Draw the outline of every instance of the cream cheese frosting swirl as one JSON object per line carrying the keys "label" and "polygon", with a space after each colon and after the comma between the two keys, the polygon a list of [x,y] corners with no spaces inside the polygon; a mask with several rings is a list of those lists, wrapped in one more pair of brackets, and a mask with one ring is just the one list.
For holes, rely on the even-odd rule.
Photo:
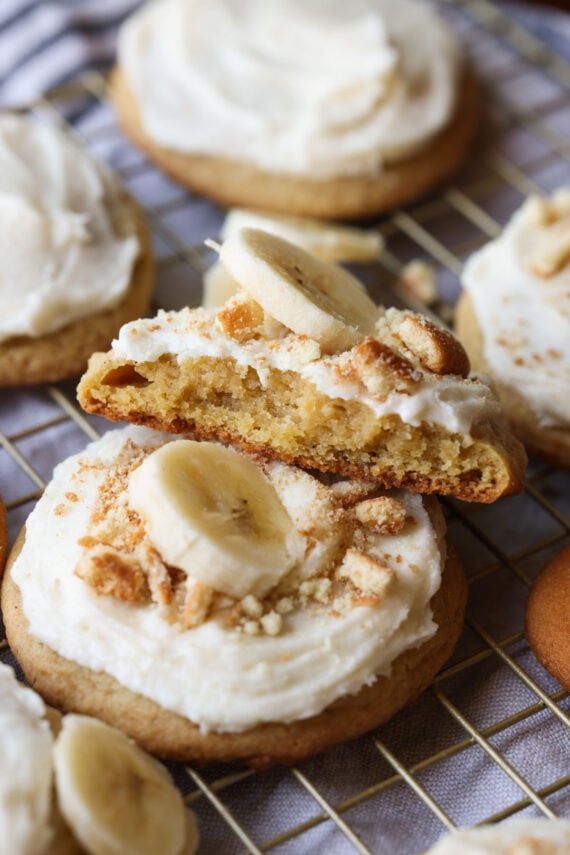
{"label": "cream cheese frosting swirl", "polygon": [[[110,673],[126,687],[199,724],[203,730],[239,732],[269,721],[289,722],[317,714],[337,698],[355,692],[381,674],[389,674],[392,661],[403,651],[422,644],[436,632],[429,601],[440,585],[445,553],[440,521],[437,532],[431,520],[438,508],[434,501],[400,491],[390,493],[403,505],[404,528],[395,533],[371,534],[367,547],[392,569],[393,578],[381,601],[349,598],[324,605],[313,599],[307,607],[294,607],[284,614],[281,633],[251,635],[239,631],[215,612],[202,623],[185,631],[166,618],[158,604],[131,604],[98,594],[73,572],[83,552],[80,542],[88,530],[90,517],[113,467],[124,481],[123,494],[112,486],[115,507],[126,499],[128,471],[139,464],[142,458],[173,438],[146,429],[131,427],[114,431],[57,467],[54,477],[27,522],[25,543],[11,573],[21,590],[25,615],[30,623],[30,632],[63,656],[86,667]],[[305,487],[309,474],[280,463],[268,464],[271,480],[293,521],[300,524],[314,513],[314,490]],[[59,560],[46,562],[45,557],[56,552]]]}
{"label": "cream cheese frosting swirl", "polygon": [[499,381],[516,390],[524,397],[542,426],[561,426],[570,424],[570,403],[567,395],[570,385],[570,191],[562,191],[553,196],[551,201],[531,197],[513,217],[500,236],[470,258],[463,273],[463,284],[471,299],[484,338],[484,356],[487,364]]}
{"label": "cream cheese frosting swirl", "polygon": [[312,0],[306,4],[291,0],[208,0],[155,0],[133,16],[122,29],[119,41],[119,64],[134,95],[145,132],[156,144],[182,152],[219,156],[248,162],[267,171],[326,179],[338,175],[375,173],[383,163],[402,161],[427,145],[452,119],[456,106],[461,64],[456,38],[428,4],[407,0]]}
{"label": "cream cheese frosting swirl", "polygon": [[138,251],[138,239],[126,230],[121,214],[121,202],[110,175],[86,155],[82,149],[54,127],[17,116],[5,116],[0,119],[0,253],[3,261],[0,270],[0,342],[16,336],[36,337],[46,335],[78,319],[114,306],[122,299],[130,283],[132,270]]}

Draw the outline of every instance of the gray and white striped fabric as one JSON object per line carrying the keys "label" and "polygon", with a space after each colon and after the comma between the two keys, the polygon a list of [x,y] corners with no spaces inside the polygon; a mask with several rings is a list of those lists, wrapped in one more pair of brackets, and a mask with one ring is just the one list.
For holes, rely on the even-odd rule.
{"label": "gray and white striped fabric", "polygon": [[114,57],[118,27],[133,9],[140,4],[140,0],[49,0],[43,3],[36,0],[0,0],[0,107],[15,107],[26,104],[52,87],[70,80],[86,69],[101,69],[109,66]]}

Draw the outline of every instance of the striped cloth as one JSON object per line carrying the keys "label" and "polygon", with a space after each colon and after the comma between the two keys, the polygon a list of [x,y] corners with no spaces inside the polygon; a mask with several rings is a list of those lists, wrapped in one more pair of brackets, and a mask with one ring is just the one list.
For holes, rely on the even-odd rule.
{"label": "striped cloth", "polygon": [[56,85],[67,81],[86,69],[107,68],[114,58],[118,27],[141,0],[49,0],[43,3],[36,0],[0,0],[0,107],[12,107],[22,105]]}
{"label": "striped cloth", "polygon": [[[108,67],[114,58],[118,26],[143,0],[13,0],[0,0],[0,108],[23,105],[54,86],[67,81],[86,69],[100,69]],[[539,36],[552,43],[561,53],[569,54],[570,20],[566,14],[550,9],[548,15],[541,14],[527,4],[501,0],[505,11],[536,31]]]}

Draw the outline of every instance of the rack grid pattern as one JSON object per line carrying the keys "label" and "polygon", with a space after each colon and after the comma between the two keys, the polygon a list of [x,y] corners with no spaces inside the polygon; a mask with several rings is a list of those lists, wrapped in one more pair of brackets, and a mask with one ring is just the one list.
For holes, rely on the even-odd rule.
{"label": "rack grid pattern", "polygon": [[[203,852],[291,853],[321,851],[414,854],[429,846],[448,827],[501,820],[514,815],[570,816],[570,700],[533,658],[524,637],[524,604],[531,581],[547,560],[570,541],[570,474],[531,460],[526,493],[487,508],[445,501],[450,536],[466,569],[471,589],[465,631],[454,657],[418,703],[375,732],[295,768],[257,772],[229,767],[201,770],[177,764],[170,767],[189,805],[198,812]],[[495,235],[528,193],[543,193],[570,181],[570,65],[487,0],[441,0],[440,6],[464,39],[485,88],[488,132],[459,178],[436,196],[377,222],[387,246],[377,263],[360,272],[375,298],[420,309],[398,286],[398,274],[409,259],[426,258],[436,267],[440,292],[439,314],[446,321],[458,292],[458,277],[465,257]],[[201,240],[217,233],[223,214],[218,208],[170,182],[124,140],[105,101],[105,78],[95,72],[25,107],[50,116],[78,135],[95,156],[109,162],[145,207],[154,232],[158,269],[157,304],[169,308],[199,303],[201,275],[210,258]],[[0,393],[0,484],[8,512],[10,541],[14,538],[48,479],[54,464],[110,427],[101,420],[84,415],[75,404],[73,383]],[[14,662],[5,639],[0,642],[2,660]]]}

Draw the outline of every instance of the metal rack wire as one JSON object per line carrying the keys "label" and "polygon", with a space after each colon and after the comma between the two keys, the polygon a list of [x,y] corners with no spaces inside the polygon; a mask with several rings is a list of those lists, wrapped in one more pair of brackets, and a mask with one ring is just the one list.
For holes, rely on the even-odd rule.
{"label": "metal rack wire", "polygon": [[[526,493],[488,508],[445,502],[450,535],[467,570],[471,593],[465,632],[454,657],[417,704],[372,734],[295,768],[256,773],[230,767],[206,771],[175,765],[171,768],[187,801],[198,813],[204,852],[302,852],[417,853],[431,844],[448,827],[500,820],[515,814],[570,816],[570,699],[534,660],[523,635],[523,606],[530,582],[549,557],[570,541],[570,474],[532,460]],[[489,135],[457,180],[434,198],[395,213],[377,224],[389,247],[364,274],[374,297],[406,302],[396,277],[409,258],[425,257],[436,265],[442,297],[452,303],[458,293],[458,277],[464,258],[498,231],[527,193],[547,191],[570,180],[570,65],[488,0],[441,0],[441,6],[460,32],[486,86],[489,108]],[[105,80],[100,74],[90,74],[29,106],[66,123],[69,118],[91,152],[110,163],[146,208],[155,235],[158,264],[157,304],[170,308],[200,301],[200,277],[208,258],[200,240],[217,232],[223,212],[168,181],[121,137],[105,99]],[[61,448],[78,450],[107,426],[76,408],[73,384],[0,393],[0,482],[8,513],[10,539],[14,537],[62,455]],[[5,639],[0,646],[3,661],[13,661]]]}

